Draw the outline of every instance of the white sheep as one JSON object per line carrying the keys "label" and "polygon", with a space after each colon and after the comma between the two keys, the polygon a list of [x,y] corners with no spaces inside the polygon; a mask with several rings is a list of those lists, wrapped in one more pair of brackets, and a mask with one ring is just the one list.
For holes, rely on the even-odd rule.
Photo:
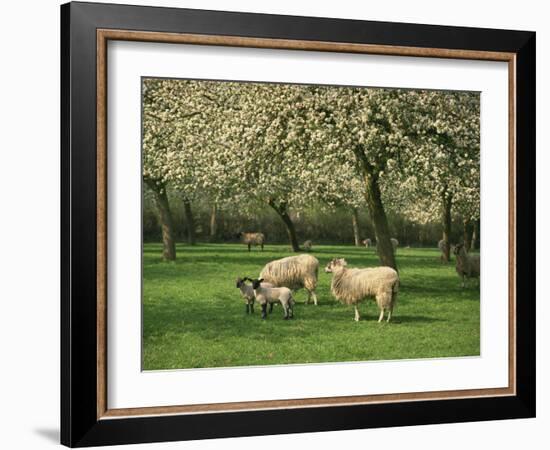
{"label": "white sheep", "polygon": [[308,295],[307,304],[313,298],[314,304],[317,305],[317,297],[315,291],[317,285],[319,261],[314,257],[303,253],[302,255],[292,256],[272,261],[265,265],[258,277],[278,287],[286,287],[294,291],[304,288],[308,291]]}
{"label": "white sheep", "polygon": [[388,311],[387,322],[390,321],[394,307],[396,303],[399,284],[399,277],[397,272],[393,269],[389,267],[363,268],[364,269],[354,268],[350,269],[346,267],[347,263],[342,257],[329,262],[324,271],[333,274],[331,285],[331,291],[335,298],[341,302],[355,307],[355,321],[359,321],[360,317],[358,307],[358,303],[364,299],[374,297],[380,311],[378,322],[383,320],[385,311]]}
{"label": "white sheep", "polygon": [[[248,285],[244,282],[251,279],[246,277],[240,278],[240,277],[236,279],[236,286],[240,291],[241,295],[245,301],[246,309],[246,314],[252,314],[254,311],[254,299],[255,301],[254,291],[252,285]],[[267,287],[273,287],[273,285],[269,283],[262,283],[262,286]]]}
{"label": "white sheep", "polygon": [[457,273],[462,280],[462,287],[465,288],[465,278],[480,278],[480,255],[471,255],[467,253],[465,248],[463,244],[457,244],[454,248],[453,252],[456,257],[456,266],[455,268]]}
{"label": "white sheep", "polygon": [[262,319],[265,319],[267,315],[267,304],[269,304],[271,309],[274,303],[280,303],[283,309],[284,317],[285,320],[293,318],[293,309],[295,302],[292,296],[292,293],[290,289],[286,287],[265,287],[264,279],[256,279],[251,281],[254,292],[255,300],[262,306]]}
{"label": "white sheep", "polygon": [[362,240],[362,244],[367,248],[371,247],[372,246],[372,242],[370,238],[369,238]]}
{"label": "white sheep", "polygon": [[310,240],[306,240],[303,244],[303,249],[308,252],[312,250],[312,241]]}
{"label": "white sheep", "polygon": [[248,246],[248,251],[251,252],[251,246],[253,245],[255,246],[260,245],[263,252],[265,240],[265,234],[258,232],[249,233],[241,232],[240,235],[242,243]]}

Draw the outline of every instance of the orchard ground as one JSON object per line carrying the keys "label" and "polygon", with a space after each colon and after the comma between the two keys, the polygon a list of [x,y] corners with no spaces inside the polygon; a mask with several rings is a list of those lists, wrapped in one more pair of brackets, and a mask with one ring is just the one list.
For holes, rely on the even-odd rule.
{"label": "orchard ground", "polygon": [[315,245],[312,253],[320,262],[319,281],[317,291],[319,306],[306,305],[307,291],[301,290],[294,295],[297,301],[294,320],[283,321],[281,306],[276,305],[266,320],[261,320],[260,309],[257,305],[254,314],[246,316],[244,302],[234,282],[238,276],[256,277],[267,261],[291,255],[288,245],[266,245],[263,253],[257,248],[250,252],[241,244],[220,244],[178,245],[176,262],[162,262],[162,244],[144,244],[143,257],[143,370],[332,362],[475,356],[480,354],[480,299],[478,282],[470,280],[464,290],[454,268],[454,260],[448,265],[441,264],[437,249],[398,248],[396,256],[400,275],[401,287],[391,323],[377,323],[378,309],[372,300],[360,305],[361,321],[353,322],[353,307],[339,304],[330,293],[331,274],[323,272],[327,262],[334,257],[346,257],[349,267],[372,267],[380,264],[374,250],[349,246]]}

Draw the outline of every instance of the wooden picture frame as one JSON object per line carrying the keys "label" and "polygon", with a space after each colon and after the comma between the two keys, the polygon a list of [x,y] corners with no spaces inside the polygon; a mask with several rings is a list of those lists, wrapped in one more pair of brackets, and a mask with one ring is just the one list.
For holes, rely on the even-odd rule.
{"label": "wooden picture frame", "polygon": [[[535,138],[535,33],[529,32],[359,21],[86,3],[69,3],[61,7],[61,176],[61,277],[61,443],[70,446],[83,446],[336,430],[436,423],[535,417]],[[107,406],[106,324],[107,224],[106,220],[107,190],[106,44],[110,40],[137,41],[392,55],[506,61],[509,68],[509,289],[509,386],[504,388],[343,397],[207,404],[198,406],[180,405],[119,410]]]}

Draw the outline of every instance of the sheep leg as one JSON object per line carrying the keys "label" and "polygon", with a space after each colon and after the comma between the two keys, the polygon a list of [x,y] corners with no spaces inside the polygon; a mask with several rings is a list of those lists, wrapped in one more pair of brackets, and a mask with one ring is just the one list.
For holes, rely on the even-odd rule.
{"label": "sheep leg", "polygon": [[310,303],[311,298],[313,298],[314,305],[316,305],[317,307],[318,301],[317,303],[317,298],[315,292],[315,291],[307,289],[308,293],[308,297],[307,304],[311,304]]}
{"label": "sheep leg", "polygon": [[394,307],[391,307],[388,312],[388,316],[386,321],[389,322],[390,322],[391,316],[392,316],[393,308]]}
{"label": "sheep leg", "polygon": [[275,304],[271,303],[270,302],[269,314],[271,314],[273,310],[273,305]]}
{"label": "sheep leg", "polygon": [[251,244],[248,244],[248,250],[250,253],[251,249]]}
{"label": "sheep leg", "polygon": [[354,319],[357,323],[360,319],[360,315],[359,312],[358,307],[359,306],[355,305],[355,315]]}
{"label": "sheep leg", "polygon": [[465,276],[463,273],[462,278],[462,288],[465,288]]}
{"label": "sheep leg", "polygon": [[261,247],[261,248],[262,253],[264,249],[264,245],[262,242]]}
{"label": "sheep leg", "polygon": [[378,320],[379,324],[383,319],[384,315],[384,308],[381,308],[380,313],[380,315]]}
{"label": "sheep leg", "polygon": [[252,302],[250,305],[250,314],[253,314],[254,312],[254,306]]}
{"label": "sheep leg", "polygon": [[282,307],[284,312],[284,320],[288,320],[289,318],[289,316],[288,305],[282,303]]}
{"label": "sheep leg", "polygon": [[266,305],[265,303],[261,305],[262,311],[262,319],[265,320],[267,316],[267,303]]}
{"label": "sheep leg", "polygon": [[247,302],[246,307],[246,314],[249,314],[249,305]]}

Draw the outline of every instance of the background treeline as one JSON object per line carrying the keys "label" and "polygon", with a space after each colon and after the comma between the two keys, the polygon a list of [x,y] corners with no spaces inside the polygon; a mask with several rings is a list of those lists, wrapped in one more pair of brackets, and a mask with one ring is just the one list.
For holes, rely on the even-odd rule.
{"label": "background treeline", "polygon": [[[285,227],[271,208],[259,205],[253,215],[231,208],[214,207],[212,203],[198,201],[192,204],[193,229],[194,233],[190,232],[184,204],[176,195],[169,195],[172,212],[174,237],[179,242],[190,243],[194,240],[200,242],[238,242],[240,231],[257,231],[265,233],[268,244],[288,244],[288,235]],[[328,210],[320,204],[291,214],[298,236],[305,240],[310,239],[316,244],[355,244],[355,236],[352,215],[348,208],[340,207]],[[435,247],[442,234],[442,228],[439,222],[421,224],[415,223],[396,213],[389,213],[390,233],[399,241],[400,246],[423,247]],[[143,207],[143,242],[157,242],[162,240],[162,231],[157,210],[152,198],[145,195]],[[477,224],[465,229],[460,220],[454,219],[450,242],[465,241],[464,232],[476,239],[475,248],[479,245]],[[358,235],[361,240],[368,238],[375,242],[374,229],[366,211],[357,211]]]}

